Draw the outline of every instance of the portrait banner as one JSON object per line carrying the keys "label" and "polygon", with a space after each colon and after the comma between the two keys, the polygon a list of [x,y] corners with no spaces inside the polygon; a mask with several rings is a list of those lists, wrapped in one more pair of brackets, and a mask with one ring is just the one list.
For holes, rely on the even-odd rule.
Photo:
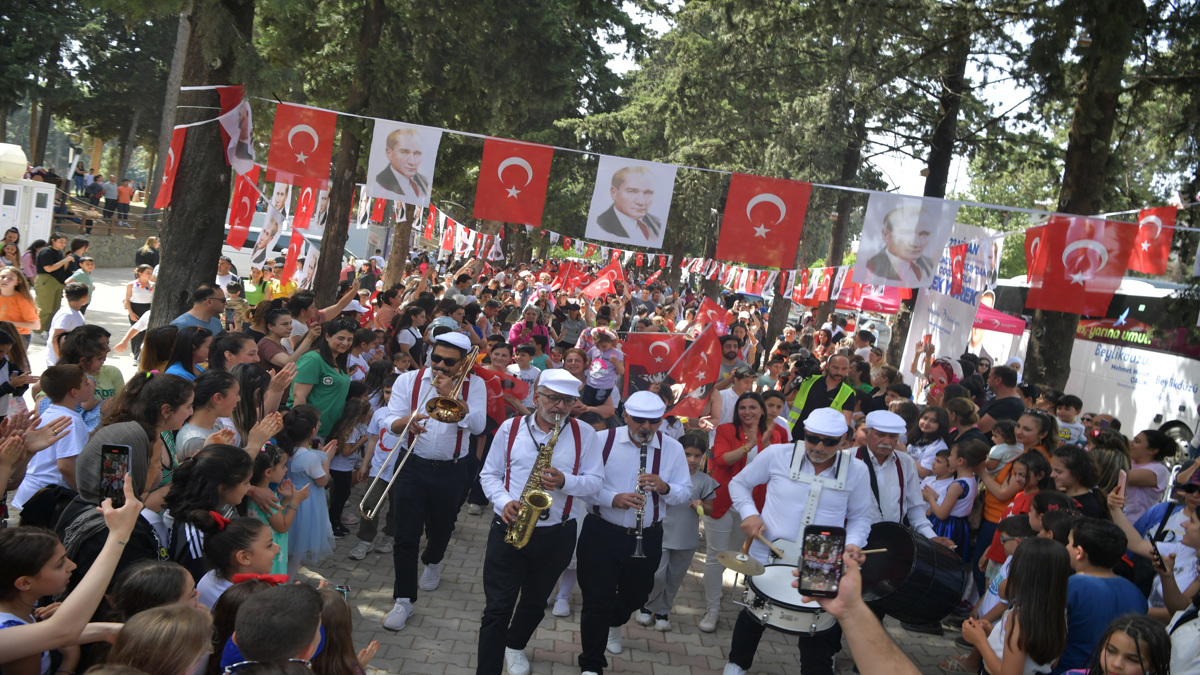
{"label": "portrait banner", "polygon": [[373,197],[393,200],[422,207],[428,207],[437,154],[442,133],[441,129],[378,119],[375,123],[368,166],[367,192]]}
{"label": "portrait banner", "polygon": [[252,266],[260,266],[273,257],[276,243],[281,237],[283,228],[287,221],[291,197],[291,186],[285,183],[275,183],[270,197],[265,221],[252,250],[250,256]]}
{"label": "portrait banner", "polygon": [[673,165],[645,162],[612,156],[601,156],[584,238],[655,249],[661,248],[669,215],[677,167]]}
{"label": "portrait banner", "polygon": [[855,278],[859,284],[879,284],[910,288],[928,287],[935,275],[947,241],[951,234],[959,207],[957,202],[931,198],[910,197],[885,193],[871,193],[865,213],[862,234],[855,270]]}

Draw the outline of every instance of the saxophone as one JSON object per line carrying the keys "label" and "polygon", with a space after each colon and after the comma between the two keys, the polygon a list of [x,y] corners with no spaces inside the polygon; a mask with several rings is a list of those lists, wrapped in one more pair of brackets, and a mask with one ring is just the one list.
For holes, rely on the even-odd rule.
{"label": "saxophone", "polygon": [[542,487],[542,473],[550,466],[554,448],[564,426],[561,415],[556,415],[554,431],[548,440],[539,447],[537,456],[520,498],[520,504],[517,517],[508,527],[504,540],[518,549],[524,548],[529,542],[534,532],[537,520],[548,516],[548,510],[553,502],[553,497]]}

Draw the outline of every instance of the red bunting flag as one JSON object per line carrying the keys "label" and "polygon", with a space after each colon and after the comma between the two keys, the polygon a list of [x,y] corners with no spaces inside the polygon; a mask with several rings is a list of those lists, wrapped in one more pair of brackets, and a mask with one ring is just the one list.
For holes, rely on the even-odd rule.
{"label": "red bunting flag", "polygon": [[286,284],[292,278],[295,273],[298,259],[305,242],[302,232],[297,229],[293,229],[290,237],[285,265],[282,274],[282,283]]}
{"label": "red bunting flag", "polygon": [[661,275],[662,269],[655,271],[650,277],[645,280],[644,284],[648,285],[653,283],[657,281]]}
{"label": "red bunting flag", "polygon": [[611,262],[618,263],[620,262],[621,251],[617,249],[613,249],[611,257]]}
{"label": "red bunting flag", "polygon": [[816,300],[819,302],[827,301],[830,297],[830,291],[832,286],[833,278],[836,272],[836,268],[830,267],[825,267],[822,272],[822,277],[816,291]]}
{"label": "red bunting flag", "polygon": [[1039,278],[1043,270],[1045,259],[1044,239],[1046,232],[1046,225],[1033,226],[1026,230],[1024,247],[1027,270],[1026,275],[1028,281],[1032,282],[1035,278]]}
{"label": "red bunting flag", "polygon": [[642,333],[632,332],[623,340],[622,349],[626,358],[627,377],[625,383],[623,396],[627,397],[633,392],[647,390],[652,384],[663,381],[663,376],[685,352],[686,344],[684,336],[679,334],[665,335],[658,333]]}
{"label": "red bunting flag", "polygon": [[436,207],[430,204],[423,234],[425,239],[433,240],[434,236],[434,228],[437,217],[437,211]]}
{"label": "red bunting flag", "polygon": [[256,165],[249,173],[237,175],[230,210],[229,230],[227,236],[226,244],[240,250],[245,243],[256,211],[256,207],[260,194],[257,188],[257,182],[259,174],[259,169]]}
{"label": "red bunting flag", "polygon": [[164,172],[159,191],[156,197],[154,209],[165,209],[170,203],[172,195],[174,182],[181,157],[187,129],[186,127],[178,127],[173,130],[171,142],[164,167]]}
{"label": "red bunting flag", "polygon": [[1129,263],[1129,270],[1156,275],[1165,274],[1170,251],[1177,212],[1177,206],[1165,206],[1141,210],[1138,215],[1139,226]]}
{"label": "red bunting flag", "polygon": [[296,213],[293,220],[292,227],[295,229],[304,229],[308,228],[313,214],[314,213],[318,190],[311,186],[305,186],[302,191],[298,199]]}
{"label": "red bunting flag", "polygon": [[1122,281],[1139,228],[1133,224],[1079,216],[1052,216],[1047,224],[1042,243],[1044,260],[1042,274],[1033,277],[1026,303],[1027,308],[1066,312],[1095,317],[1105,315],[1114,293]]}
{"label": "red bunting flag", "polygon": [[624,282],[625,279],[622,268],[618,261],[613,261],[598,273],[596,279],[582,289],[582,293],[588,297],[593,298],[616,292],[616,281]]}
{"label": "red bunting flag", "polygon": [[266,177],[269,182],[282,182],[300,186],[312,186],[319,190],[329,189],[329,177],[337,117],[337,113],[280,102],[276,107],[268,159]]}
{"label": "red bunting flag", "polygon": [[811,191],[810,183],[734,173],[731,180],[715,256],[720,259],[768,267],[784,268],[794,264]]}
{"label": "red bunting flag", "polygon": [[644,263],[644,257],[643,253],[639,252],[636,255],[636,267],[642,267]]}
{"label": "red bunting flag", "polygon": [[371,222],[382,223],[384,218],[384,214],[386,206],[387,200],[380,198],[376,198],[373,203],[370,219]]}
{"label": "red bunting flag", "polygon": [[584,256],[588,258],[592,257],[596,252],[598,247],[593,244],[587,244],[585,248]]}
{"label": "red bunting flag", "polygon": [[473,213],[475,219],[494,220],[540,227],[546,198],[548,181],[554,150],[547,146],[488,137],[485,141]]}
{"label": "red bunting flag", "polygon": [[952,276],[951,280],[950,295],[956,295],[961,294],[963,289],[963,281],[965,265],[965,259],[967,254],[968,244],[963,243],[949,247],[951,259]]}
{"label": "red bunting flag", "polygon": [[450,252],[454,252],[456,248],[457,234],[455,224],[456,222],[446,216],[443,231],[443,236],[441,241],[440,250]]}

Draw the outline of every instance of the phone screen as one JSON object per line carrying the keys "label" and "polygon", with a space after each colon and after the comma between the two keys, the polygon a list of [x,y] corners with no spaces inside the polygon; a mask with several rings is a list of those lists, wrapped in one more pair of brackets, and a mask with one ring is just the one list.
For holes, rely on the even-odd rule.
{"label": "phone screen", "polygon": [[814,525],[805,527],[803,537],[799,589],[801,595],[816,597],[836,597],[842,571],[842,556],[844,551],[846,534],[844,528]]}
{"label": "phone screen", "polygon": [[1125,495],[1125,489],[1128,473],[1124,470],[1120,470],[1119,473],[1117,483],[1115,489],[1117,493],[1123,496]]}
{"label": "phone screen", "polygon": [[101,449],[102,453],[100,492],[101,500],[111,497],[114,508],[119,508],[124,505],[125,500],[124,491],[124,477],[129,471],[129,458],[131,447],[126,445],[104,444]]}

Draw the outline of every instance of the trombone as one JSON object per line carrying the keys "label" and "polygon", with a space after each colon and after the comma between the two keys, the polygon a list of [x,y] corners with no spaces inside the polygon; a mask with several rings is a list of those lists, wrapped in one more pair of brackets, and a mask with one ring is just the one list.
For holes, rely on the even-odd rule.
{"label": "trombone", "polygon": [[[437,387],[431,386],[425,398],[424,409],[429,418],[440,422],[455,424],[462,420],[468,412],[465,404],[457,399],[466,378],[470,375],[479,352],[478,346],[472,348],[460,364],[457,371],[451,376],[455,381],[453,389],[448,396],[435,396]],[[423,407],[419,404],[414,407],[408,423],[397,436],[397,440],[376,476],[370,484],[359,506],[362,516],[368,520],[374,519],[408,459],[412,454],[412,446],[399,462],[375,504],[369,508],[367,503],[376,485],[385,474],[389,463],[395,459],[396,451],[416,420],[416,413]],[[418,428],[413,434],[413,446],[424,429]]]}

